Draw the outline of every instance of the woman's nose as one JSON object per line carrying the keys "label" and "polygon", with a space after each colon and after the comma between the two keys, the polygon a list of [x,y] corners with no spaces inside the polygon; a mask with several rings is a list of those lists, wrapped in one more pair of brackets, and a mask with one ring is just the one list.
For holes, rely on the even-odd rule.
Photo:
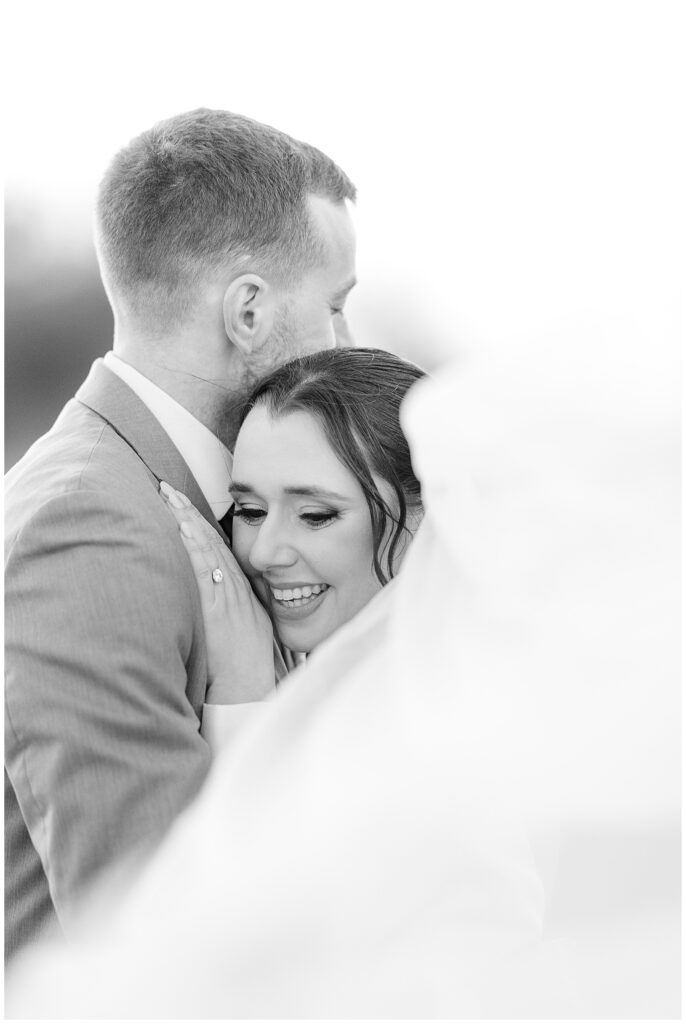
{"label": "woman's nose", "polygon": [[275,520],[270,522],[268,515],[257,531],[257,536],[248,556],[251,564],[256,571],[264,572],[271,567],[293,565],[297,560],[298,554],[290,542],[288,531]]}

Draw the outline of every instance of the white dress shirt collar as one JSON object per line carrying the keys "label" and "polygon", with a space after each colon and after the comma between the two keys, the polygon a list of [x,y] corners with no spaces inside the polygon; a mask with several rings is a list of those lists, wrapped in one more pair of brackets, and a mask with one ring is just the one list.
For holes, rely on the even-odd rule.
{"label": "white dress shirt collar", "polygon": [[104,357],[105,365],[131,388],[158,421],[187,464],[217,519],[221,519],[233,503],[229,493],[232,468],[232,455],[226,447],[209,429],[169,395],[138,371],[110,351]]}

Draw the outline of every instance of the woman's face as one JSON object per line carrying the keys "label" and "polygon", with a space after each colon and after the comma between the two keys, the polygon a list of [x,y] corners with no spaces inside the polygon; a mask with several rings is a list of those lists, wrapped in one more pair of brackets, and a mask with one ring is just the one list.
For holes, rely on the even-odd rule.
{"label": "woman's face", "polygon": [[232,495],[236,503],[233,531],[233,552],[272,616],[274,627],[283,643],[293,651],[308,652],[355,615],[382,587],[373,571],[373,540],[371,518],[363,491],[355,476],[337,458],[315,416],[300,411],[273,418],[263,405],[251,410],[238,435],[234,456]]}

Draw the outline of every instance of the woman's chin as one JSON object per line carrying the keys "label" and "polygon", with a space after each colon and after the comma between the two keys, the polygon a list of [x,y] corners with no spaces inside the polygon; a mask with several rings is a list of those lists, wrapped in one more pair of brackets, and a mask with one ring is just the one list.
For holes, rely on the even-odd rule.
{"label": "woman's chin", "polygon": [[329,628],[309,628],[304,625],[299,628],[290,624],[279,624],[277,631],[280,642],[291,651],[304,654],[309,654],[335,632],[337,625]]}
{"label": "woman's chin", "polygon": [[292,610],[276,609],[272,601],[270,611],[275,632],[282,644],[293,652],[309,654],[361,611],[372,597],[378,593],[378,589],[356,605],[343,609],[337,604],[334,608],[326,600],[331,597],[331,591],[326,591],[319,596],[315,605],[309,609],[302,607]]}
{"label": "woman's chin", "polygon": [[335,630],[340,623],[331,622],[330,587],[320,593],[296,604],[277,602],[270,594],[269,609],[275,631],[283,645],[289,649],[301,653],[309,653]]}

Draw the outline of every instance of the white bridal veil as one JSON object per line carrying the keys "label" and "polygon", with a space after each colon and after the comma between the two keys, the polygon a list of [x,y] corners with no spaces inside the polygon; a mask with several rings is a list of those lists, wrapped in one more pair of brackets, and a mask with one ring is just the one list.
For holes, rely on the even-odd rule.
{"label": "white bridal veil", "polygon": [[677,393],[648,351],[599,326],[591,339],[550,338],[469,354],[414,390],[403,415],[428,513],[397,580],[294,675],[216,763],[202,795],[180,820],[127,897],[67,952],[46,948],[28,952],[9,979],[9,1011],[19,1016],[200,1017],[308,1017],[637,1016],[667,1016],[678,1009],[678,908],[665,877],[674,871],[674,837],[678,834],[677,515]]}

